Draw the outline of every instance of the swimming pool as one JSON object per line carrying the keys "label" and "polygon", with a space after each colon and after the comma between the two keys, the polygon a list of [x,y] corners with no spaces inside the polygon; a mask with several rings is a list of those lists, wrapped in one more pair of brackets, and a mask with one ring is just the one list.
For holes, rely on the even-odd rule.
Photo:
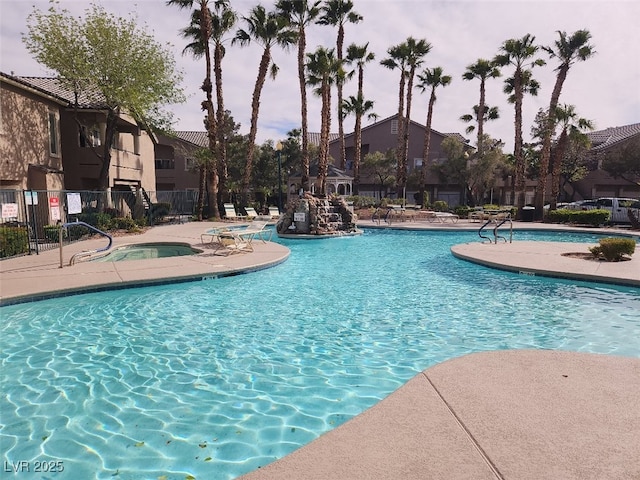
{"label": "swimming pool", "polygon": [[191,255],[195,255],[203,251],[196,249],[185,243],[157,242],[155,243],[122,245],[94,258],[89,259],[89,261],[100,262],[114,262],[136,260],[141,260]]}
{"label": "swimming pool", "polygon": [[[452,257],[448,249],[454,244],[478,240],[475,232],[411,232],[367,230],[362,236],[315,242],[279,240],[293,250],[287,262],[276,267],[246,275],[190,283],[88,294],[2,307],[0,385],[2,389],[0,443],[7,462],[46,460],[62,461],[65,471],[51,478],[165,478],[231,479],[281,457],[374,404],[422,370],[450,358],[477,351],[516,348],[544,348],[640,356],[640,289],[526,276],[481,267]],[[516,238],[595,242],[595,237],[515,232]]]}

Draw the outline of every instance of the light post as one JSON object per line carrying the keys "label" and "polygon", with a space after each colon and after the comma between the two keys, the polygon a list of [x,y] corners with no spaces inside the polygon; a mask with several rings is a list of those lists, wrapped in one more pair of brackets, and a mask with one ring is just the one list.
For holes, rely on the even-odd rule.
{"label": "light post", "polygon": [[282,187],[281,164],[281,155],[283,147],[282,143],[279,140],[276,145],[277,156],[278,164],[278,185],[279,205],[278,203],[279,212],[281,213],[283,212],[282,197]]}

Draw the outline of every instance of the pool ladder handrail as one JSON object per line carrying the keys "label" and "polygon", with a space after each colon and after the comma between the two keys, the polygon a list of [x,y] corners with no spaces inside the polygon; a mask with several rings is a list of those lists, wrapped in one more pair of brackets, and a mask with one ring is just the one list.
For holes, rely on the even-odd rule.
{"label": "pool ladder handrail", "polygon": [[111,235],[87,223],[77,220],[73,222],[67,222],[61,225],[59,232],[60,268],[63,268],[63,229],[67,229],[69,226],[80,225],[94,231],[99,234],[108,238],[108,246],[98,249],[80,252],[77,253],[72,256],[69,262],[69,266],[72,266],[78,258],[109,250],[113,243],[113,239]]}
{"label": "pool ladder handrail", "polygon": [[[510,212],[507,212],[505,218],[499,220],[495,218],[490,217],[480,228],[478,232],[479,237],[483,239],[483,244],[485,239],[492,243],[497,244],[499,238],[507,242],[507,238],[498,234],[498,229],[508,221],[509,223],[509,238],[508,243],[512,243],[513,233],[513,224]],[[494,223],[496,224],[493,230],[493,241],[489,236],[483,235],[483,230],[488,226]]]}

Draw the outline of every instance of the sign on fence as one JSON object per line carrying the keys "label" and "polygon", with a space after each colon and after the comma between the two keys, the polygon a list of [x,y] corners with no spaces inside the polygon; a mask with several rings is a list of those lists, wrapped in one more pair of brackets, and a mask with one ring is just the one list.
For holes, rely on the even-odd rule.
{"label": "sign on fence", "polygon": [[25,191],[24,193],[26,206],[27,205],[37,205],[38,203],[38,194],[37,192],[29,191]]}
{"label": "sign on fence", "polygon": [[68,214],[77,214],[82,213],[82,209],[81,198],[80,193],[67,193],[67,202]]}
{"label": "sign on fence", "polygon": [[1,209],[1,214],[3,219],[12,218],[17,218],[18,216],[18,204],[16,203],[3,203]]}
{"label": "sign on fence", "polygon": [[59,199],[60,198],[54,197],[50,197],[49,199],[50,215],[50,219],[54,221],[60,220],[61,218]]}

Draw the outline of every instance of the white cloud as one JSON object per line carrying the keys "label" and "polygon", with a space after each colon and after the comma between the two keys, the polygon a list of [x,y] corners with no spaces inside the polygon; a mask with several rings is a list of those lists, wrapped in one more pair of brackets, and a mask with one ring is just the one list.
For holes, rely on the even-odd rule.
{"label": "white cloud", "polygon": [[[557,37],[557,30],[571,32],[584,28],[591,32],[597,55],[585,62],[576,63],[569,72],[560,101],[575,105],[579,115],[594,121],[598,129],[640,122],[640,32],[637,28],[637,20],[640,16],[640,1],[507,1],[355,0],[355,10],[365,17],[362,23],[345,27],[345,45],[369,43],[369,47],[376,55],[376,60],[368,65],[365,75],[365,97],[375,101],[375,112],[384,118],[397,111],[398,72],[387,70],[379,64],[389,47],[403,41],[409,36],[426,39],[433,47],[425,59],[425,67],[440,66],[453,77],[452,85],[438,91],[433,128],[442,132],[463,132],[466,125],[458,119],[478,103],[479,87],[478,81],[463,81],[461,76],[466,66],[481,58],[493,58],[504,40],[531,33],[541,45],[551,45]],[[132,4],[124,0],[102,2],[108,10],[123,16],[133,11],[153,30],[158,40],[172,42],[178,63],[185,73],[184,87],[189,102],[172,108],[178,121],[174,127],[179,130],[203,130],[200,91],[205,63],[181,54],[186,43],[178,33],[188,23],[189,13],[165,5],[164,1],[148,0]],[[258,141],[284,138],[288,130],[300,126],[300,109],[295,47],[288,52],[277,49],[273,52],[274,61],[281,67],[276,81],[268,79],[261,94]],[[261,52],[257,47],[228,46],[223,66],[225,103],[244,134],[249,132],[252,96]],[[32,60],[22,44],[21,33],[26,32],[26,18],[34,5],[43,10],[48,8],[48,1],[0,0],[1,16],[1,71],[21,76],[50,74]],[[501,118],[485,127],[489,134],[506,142],[508,149],[513,145],[513,109],[502,92],[502,79],[487,81],[487,102],[500,108]],[[526,98],[524,108],[525,125],[524,136],[528,139],[530,126],[538,109],[546,107],[555,79],[556,62],[549,60],[548,65],[536,69],[535,75],[542,85],[539,96]],[[308,31],[307,49],[312,52],[319,45],[333,47],[335,43],[335,28],[315,26]],[[415,90],[411,119],[424,124],[426,118],[427,96]],[[312,131],[320,131],[320,100],[309,91],[309,124]],[[60,5],[80,15],[87,6],[86,2],[77,0],[61,0]],[[235,0],[231,4],[243,16],[256,2]],[[355,94],[355,82],[345,86],[345,95]],[[353,120],[347,119],[346,133],[353,129]],[[332,131],[338,131],[335,114],[332,121]],[[503,78],[512,72],[505,70]]]}

